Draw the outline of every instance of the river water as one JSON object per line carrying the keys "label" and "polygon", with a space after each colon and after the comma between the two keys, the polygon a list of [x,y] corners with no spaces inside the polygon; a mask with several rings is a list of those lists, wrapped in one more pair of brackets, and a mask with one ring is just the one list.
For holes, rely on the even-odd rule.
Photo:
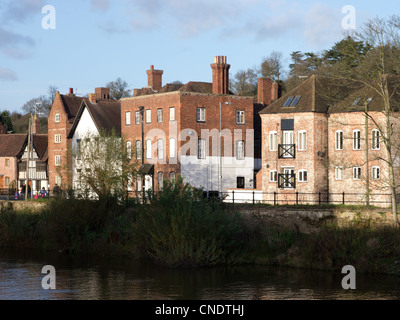
{"label": "river water", "polygon": [[[378,299],[393,300],[400,300],[400,278],[395,276],[369,275],[356,274],[356,290],[344,290],[340,284],[344,276],[339,269],[337,273],[277,267],[253,266],[225,267],[177,270],[164,268],[145,261],[136,261],[131,259],[91,257],[66,255],[61,253],[37,252],[25,250],[0,250],[0,300],[41,300],[45,299],[60,300],[181,300],[293,300],[301,299],[335,300],[374,300]],[[56,288],[47,290],[42,288],[42,279],[47,275],[40,273],[44,265],[53,265],[56,271],[55,282]]]}

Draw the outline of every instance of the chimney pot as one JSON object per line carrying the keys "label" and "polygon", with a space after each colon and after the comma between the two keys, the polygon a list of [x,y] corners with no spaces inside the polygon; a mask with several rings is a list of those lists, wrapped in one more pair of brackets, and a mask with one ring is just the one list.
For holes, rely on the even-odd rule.
{"label": "chimney pot", "polygon": [[69,88],[69,94],[73,94],[73,88]]}

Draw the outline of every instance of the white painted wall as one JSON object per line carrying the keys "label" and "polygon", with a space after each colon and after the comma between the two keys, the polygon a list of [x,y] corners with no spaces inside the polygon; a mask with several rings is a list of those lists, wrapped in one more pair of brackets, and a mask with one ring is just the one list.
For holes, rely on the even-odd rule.
{"label": "white painted wall", "polygon": [[[204,159],[198,159],[197,156],[181,156],[181,175],[184,181],[194,187],[201,188],[205,191],[219,191],[219,157],[207,157]],[[245,177],[245,188],[253,188],[254,171],[254,158],[246,156],[244,160],[238,160],[234,157],[222,157],[222,190],[224,193],[228,189],[237,188],[237,177]]]}
{"label": "white painted wall", "polygon": [[[94,136],[100,134],[90,114],[86,108],[85,108],[78,123],[72,138],[72,150],[76,151],[77,145],[77,140],[80,139],[82,140],[89,135]],[[77,167],[76,159],[73,159],[72,164],[72,175],[73,187],[76,191],[78,189],[79,179],[79,173],[76,171]]]}

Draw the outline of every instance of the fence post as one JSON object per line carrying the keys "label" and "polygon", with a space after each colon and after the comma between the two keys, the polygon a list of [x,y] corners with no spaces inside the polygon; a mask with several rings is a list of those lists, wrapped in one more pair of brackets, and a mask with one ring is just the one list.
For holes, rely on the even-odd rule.
{"label": "fence post", "polygon": [[342,204],[344,205],[345,203],[345,192],[343,192]]}
{"label": "fence post", "polygon": [[298,191],[296,191],[296,205],[298,205]]}
{"label": "fence post", "polygon": [[252,198],[253,204],[254,206],[255,202],[255,193],[253,189],[252,193],[253,199]]}
{"label": "fence post", "polygon": [[274,190],[274,207],[276,204],[276,193]]}
{"label": "fence post", "polygon": [[234,204],[235,203],[234,200],[234,190],[232,190],[232,203]]}

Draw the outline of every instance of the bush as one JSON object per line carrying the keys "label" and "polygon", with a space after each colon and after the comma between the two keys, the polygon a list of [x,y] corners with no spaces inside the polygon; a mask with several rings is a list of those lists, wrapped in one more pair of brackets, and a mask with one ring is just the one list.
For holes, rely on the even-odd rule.
{"label": "bush", "polygon": [[172,183],[165,181],[163,190],[152,200],[150,204],[141,206],[136,213],[136,220],[134,224],[134,231],[136,242],[140,245],[142,252],[157,262],[172,267],[209,266],[229,260],[234,258],[242,246],[242,220],[238,214],[224,210],[222,206],[204,198],[201,191],[193,189],[179,178],[176,182]]}

